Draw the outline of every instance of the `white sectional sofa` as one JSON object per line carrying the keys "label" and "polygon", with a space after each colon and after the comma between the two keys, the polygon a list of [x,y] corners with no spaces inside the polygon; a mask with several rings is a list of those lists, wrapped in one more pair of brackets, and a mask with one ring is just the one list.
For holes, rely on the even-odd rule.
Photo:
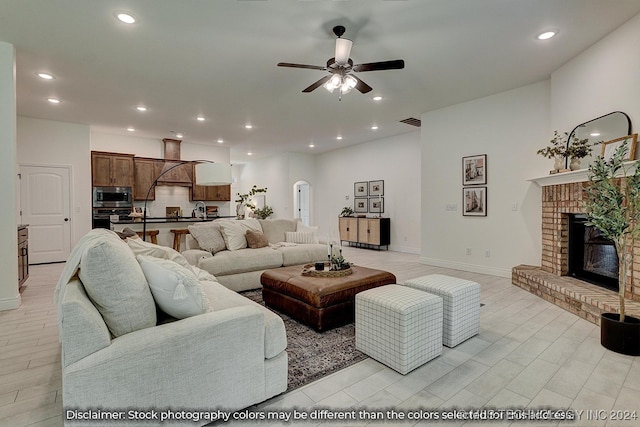
{"label": "white sectional sofa", "polygon": [[[177,251],[135,239],[122,240],[115,232],[96,228],[83,237],[72,252],[56,289],[62,356],[63,400],[65,425],[142,425],[129,417],[131,411],[150,412],[186,411],[189,416],[204,416],[197,422],[188,425],[203,425],[211,422],[205,415],[216,410],[238,410],[265,400],[287,390],[287,342],[283,320],[267,309],[219,284],[212,275],[191,266]],[[95,419],[78,421],[78,416],[103,416],[105,411],[121,413],[119,420]],[[183,420],[174,419],[161,425],[185,425]]]}
{"label": "white sectional sofa", "polygon": [[[308,227],[293,219],[258,220],[254,219],[240,220],[220,220],[189,226],[190,234],[186,236],[187,251],[181,252],[190,263],[214,275],[220,283],[232,290],[241,291],[260,288],[260,276],[264,270],[280,267],[326,261],[328,253],[326,245],[319,244],[317,227]],[[252,242],[246,242],[246,230],[259,234],[263,234],[266,239],[266,246],[250,247]]]}

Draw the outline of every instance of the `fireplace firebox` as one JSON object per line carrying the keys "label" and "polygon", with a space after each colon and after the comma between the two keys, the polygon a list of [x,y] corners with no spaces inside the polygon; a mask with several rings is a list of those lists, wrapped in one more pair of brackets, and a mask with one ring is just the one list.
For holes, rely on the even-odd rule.
{"label": "fireplace firebox", "polygon": [[594,227],[587,224],[586,215],[577,214],[569,216],[568,275],[614,291],[618,291],[618,258],[614,242],[602,236],[601,232]]}

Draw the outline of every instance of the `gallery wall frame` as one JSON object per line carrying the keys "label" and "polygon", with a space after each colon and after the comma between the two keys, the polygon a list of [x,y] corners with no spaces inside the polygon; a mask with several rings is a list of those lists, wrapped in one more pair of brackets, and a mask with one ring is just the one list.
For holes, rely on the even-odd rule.
{"label": "gallery wall frame", "polygon": [[384,180],[373,180],[375,181],[370,181],[368,182],[368,186],[369,196],[372,197],[384,196]]}
{"label": "gallery wall frame", "polygon": [[462,158],[462,170],[463,186],[476,185],[487,185],[487,155],[485,154],[480,155],[466,156]]}
{"label": "gallery wall frame", "polygon": [[487,187],[465,187],[463,190],[463,216],[468,216],[483,217],[487,216]]}
{"label": "gallery wall frame", "polygon": [[368,183],[367,181],[364,181],[360,182],[355,182],[354,185],[354,196],[357,197],[366,197],[369,195],[368,190]]}
{"label": "gallery wall frame", "polygon": [[354,198],[354,212],[357,213],[367,213],[368,211],[368,198],[359,197],[355,197],[357,198]]}
{"label": "gallery wall frame", "polygon": [[384,198],[382,197],[373,197],[368,199],[369,201],[369,212],[372,213],[376,213],[380,214],[384,212]]}

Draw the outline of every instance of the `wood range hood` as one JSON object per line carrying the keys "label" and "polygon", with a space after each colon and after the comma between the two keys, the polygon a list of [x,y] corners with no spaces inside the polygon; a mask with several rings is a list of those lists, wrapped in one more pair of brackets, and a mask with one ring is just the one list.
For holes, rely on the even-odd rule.
{"label": "wood range hood", "polygon": [[172,169],[171,168],[182,163],[180,156],[180,148],[181,140],[166,138],[163,139],[164,147],[164,161],[162,170],[158,172],[158,176],[164,173],[158,180],[157,185],[162,186],[184,186],[191,187],[193,180],[193,169],[191,163],[185,163]]}

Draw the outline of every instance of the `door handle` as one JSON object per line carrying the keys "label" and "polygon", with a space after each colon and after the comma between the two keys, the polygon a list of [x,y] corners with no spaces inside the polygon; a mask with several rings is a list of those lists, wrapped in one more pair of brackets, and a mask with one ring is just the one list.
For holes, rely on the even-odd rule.
{"label": "door handle", "polygon": [[65,222],[69,221],[69,218],[64,218],[64,220]]}

